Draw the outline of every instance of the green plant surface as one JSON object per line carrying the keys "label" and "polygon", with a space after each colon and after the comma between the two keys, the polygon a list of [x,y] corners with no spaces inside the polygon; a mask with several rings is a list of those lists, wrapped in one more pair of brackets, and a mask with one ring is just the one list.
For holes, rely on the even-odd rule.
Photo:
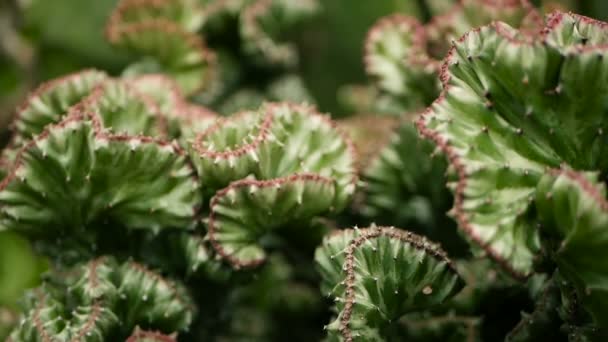
{"label": "green plant surface", "polygon": [[463,283],[450,261],[439,247],[424,238],[408,232],[394,228],[372,226],[365,229],[353,229],[336,232],[326,238],[315,254],[315,259],[322,277],[321,290],[335,300],[337,318],[327,326],[330,340],[338,340],[351,341],[359,339],[370,340],[384,340],[390,336],[391,323],[405,314],[440,304],[458,292],[462,287]]}
{"label": "green plant surface", "polygon": [[198,135],[190,148],[191,158],[202,180],[203,190],[215,193],[210,202],[210,212],[208,224],[208,236],[217,253],[236,267],[256,266],[265,259],[265,254],[256,241],[272,230],[326,213],[338,212],[344,209],[354,194],[357,179],[353,146],[349,139],[336,130],[329,119],[320,115],[312,107],[282,103],[264,105],[256,112],[247,111],[225,121],[221,121]]}
{"label": "green plant surface", "polygon": [[[538,38],[515,30],[504,24],[498,23],[473,31],[456,42],[444,64],[443,83],[444,93],[421,118],[419,123],[420,131],[435,142],[447,155],[458,179],[454,184],[455,198],[454,214],[463,230],[515,274],[523,275],[531,273],[534,256],[540,248],[534,217],[530,217],[535,189],[546,167],[558,167],[562,162],[581,169],[603,169],[600,144],[603,121],[600,97],[591,94],[602,91],[600,86],[589,92],[581,92],[580,84],[602,84],[603,50],[593,44],[602,44],[602,24],[583,17],[557,13],[548,19],[548,26]],[[584,121],[578,118],[584,113],[589,116]]]}
{"label": "green plant surface", "polygon": [[44,341],[49,339],[68,340],[105,341],[127,335],[137,326],[155,326],[167,331],[175,331],[187,329],[195,312],[189,304],[188,295],[181,286],[134,262],[119,264],[111,258],[101,257],[76,267],[73,272],[51,281],[32,293],[27,302],[27,319],[13,331],[9,340],[16,341]]}
{"label": "green plant surface", "polygon": [[542,26],[540,16],[536,9],[526,0],[462,0],[453,2],[436,2],[427,5],[426,11],[433,17],[427,22],[422,18],[403,13],[397,13],[379,19],[368,32],[365,42],[364,57],[365,72],[374,80],[374,86],[378,93],[369,95],[376,98],[371,101],[371,110],[394,114],[403,112],[420,110],[430,104],[440,93],[439,75],[441,67],[441,60],[450,47],[450,43],[471,29],[499,20],[526,30],[535,31]]}

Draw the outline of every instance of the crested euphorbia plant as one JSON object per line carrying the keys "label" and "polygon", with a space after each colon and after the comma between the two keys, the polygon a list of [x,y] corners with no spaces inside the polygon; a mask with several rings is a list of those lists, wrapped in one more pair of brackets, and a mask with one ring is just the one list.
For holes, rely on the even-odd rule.
{"label": "crested euphorbia plant", "polygon": [[424,310],[442,303],[460,290],[462,286],[462,281],[451,262],[440,248],[423,237],[392,227],[379,227],[374,225],[369,228],[342,230],[326,237],[316,253],[315,257],[323,278],[321,290],[334,300],[337,318],[325,328],[329,331],[329,340],[350,341],[399,340],[403,339],[399,318],[408,313]]}
{"label": "crested euphorbia plant", "polygon": [[[471,29],[499,20],[523,29],[536,29],[540,24],[540,16],[536,9],[526,0],[465,0],[443,1],[428,0],[417,2],[423,4],[424,9],[411,13],[393,14],[379,19],[368,32],[364,47],[364,59],[365,71],[374,81],[372,88],[353,87],[345,90],[345,98],[357,111],[386,113],[395,115],[407,111],[417,111],[428,105],[438,96],[440,89],[438,79],[442,59],[449,48],[452,41]],[[365,93],[368,100],[363,102],[359,99]],[[424,18],[420,13],[428,12],[430,18]]]}
{"label": "crested euphorbia plant", "polygon": [[297,36],[297,28],[317,13],[319,6],[315,0],[294,1],[284,0],[238,0],[234,1],[214,0],[209,1],[187,0],[123,0],[118,3],[107,24],[106,35],[109,41],[117,47],[131,52],[141,58],[125,70],[125,75],[134,75],[160,72],[171,75],[187,95],[193,95],[198,101],[227,114],[246,108],[255,110],[263,100],[313,101],[297,73],[298,59],[297,46],[294,40]]}
{"label": "crested euphorbia plant", "polygon": [[[453,224],[444,215],[452,200],[444,185],[445,162],[440,158],[430,156],[434,148],[430,143],[420,140],[411,121],[423,108],[439,95],[441,61],[452,41],[474,27],[496,20],[501,20],[527,31],[539,30],[542,21],[536,9],[525,0],[462,0],[453,2],[427,1],[426,5],[432,16],[425,25],[415,17],[402,14],[394,14],[380,19],[368,32],[365,44],[364,64],[368,74],[374,79],[379,98],[369,100],[366,106],[355,109],[379,112],[402,113],[400,120],[394,120],[393,133],[386,123],[390,119],[367,115],[362,119],[355,118],[345,125],[356,130],[358,126],[370,131],[370,127],[377,127],[380,136],[391,137],[390,143],[378,144],[379,139],[370,134],[354,135],[355,141],[368,146],[375,146],[373,156],[362,167],[363,186],[355,204],[357,213],[369,220],[384,224],[391,224],[413,228],[442,243],[449,249],[453,246],[462,246],[462,241],[455,236]],[[394,104],[386,108],[388,102]]]}
{"label": "crested euphorbia plant", "polygon": [[[13,139],[3,155],[7,173],[0,186],[1,226],[28,236],[52,265],[42,286],[32,291],[25,300],[22,320],[9,337],[11,341],[53,341],[174,340],[178,334],[187,340],[223,336],[233,339],[238,330],[206,332],[198,316],[209,317],[205,303],[217,300],[200,289],[207,282],[228,283],[259,269],[266,262],[273,273],[262,278],[280,282],[274,295],[280,295],[295,310],[319,304],[303,285],[291,278],[289,267],[277,255],[294,253],[275,241],[315,233],[319,216],[340,213],[354,196],[357,180],[355,147],[330,119],[309,106],[286,103],[267,103],[255,111],[245,111],[227,119],[218,119],[210,111],[186,101],[173,81],[160,75],[115,79],[92,69],[43,84],[23,103],[15,119]],[[327,242],[333,248],[328,260],[343,259],[344,266],[332,264],[332,278],[325,282],[346,282],[346,288],[335,293],[344,299],[345,307],[340,309],[341,334],[347,341],[359,335],[393,336],[390,319],[378,317],[369,321],[371,331],[361,325],[354,290],[361,287],[355,259],[378,251],[378,277],[392,288],[384,294],[399,299],[385,307],[394,319],[413,310],[421,310],[442,302],[459,290],[462,281],[443,252],[427,240],[402,230],[372,227],[359,235],[357,230],[336,233],[343,245]],[[246,302],[251,300],[247,290],[232,288]],[[395,276],[383,277],[388,268],[399,271]],[[321,267],[330,267],[322,256],[317,256]],[[264,303],[274,307],[282,302]]]}
{"label": "crested euphorbia plant", "polygon": [[[454,180],[451,184],[455,199],[452,214],[469,240],[516,277],[523,278],[536,273],[547,273],[561,287],[561,308],[558,315],[549,316],[557,320],[544,326],[561,326],[574,337],[604,336],[608,322],[607,307],[606,229],[605,158],[606,102],[604,94],[608,83],[606,45],[608,41],[608,24],[577,15],[557,12],[546,18],[546,26],[537,32],[521,31],[499,22],[472,31],[453,43],[441,69],[442,94],[420,118],[418,127],[421,133],[436,143],[449,159]],[[513,338],[521,337],[542,326],[535,319],[536,313],[523,319]],[[536,311],[547,310],[540,301]]]}
{"label": "crested euphorbia plant", "polygon": [[[430,104],[417,120],[417,133],[408,113],[401,117],[359,116],[338,122],[302,103],[249,101],[252,88],[258,99],[302,98],[297,78],[279,78],[297,65],[297,50],[290,42],[291,28],[317,10],[315,1],[259,0],[216,1],[122,0],[108,21],[107,37],[113,44],[142,56],[118,78],[97,70],[85,70],[42,84],[16,109],[11,140],[0,156],[0,228],[26,236],[49,264],[40,286],[26,293],[19,324],[14,325],[8,341],[283,341],[287,339],[343,341],[466,341],[506,339],[510,341],[558,340],[605,341],[608,324],[608,267],[606,263],[608,212],[605,184],[608,165],[603,159],[607,133],[605,92],[608,84],[608,24],[577,15],[557,12],[543,19],[525,0],[420,1],[432,17],[427,24],[397,15],[381,20],[368,34],[366,64],[382,93],[413,113]],[[223,118],[201,104],[235,115]],[[238,44],[225,44],[225,36],[238,37]],[[452,221],[444,214],[453,202]],[[202,43],[206,36],[213,51]]]}
{"label": "crested euphorbia plant", "polygon": [[[348,138],[335,128],[331,120],[307,106],[284,103],[266,104],[256,111],[248,111],[229,119],[217,121],[213,113],[185,100],[172,80],[160,75],[114,79],[92,69],[41,85],[20,107],[14,123],[15,131],[10,145],[3,153],[6,177],[0,184],[1,228],[16,231],[30,238],[42,253],[50,257],[52,269],[42,287],[34,291],[26,305],[23,322],[11,335],[13,341],[84,340],[99,341],[126,338],[133,332],[131,339],[157,336],[151,330],[168,334],[188,331],[199,309],[192,295],[197,289],[186,287],[181,268],[191,275],[200,269],[212,279],[237,269],[258,267],[266,258],[264,239],[281,230],[307,229],[312,219],[327,213],[337,213],[345,207],[354,193],[357,179],[354,150]],[[174,243],[166,256],[152,251],[162,238]],[[178,269],[162,268],[175,262],[175,258],[182,260]]]}

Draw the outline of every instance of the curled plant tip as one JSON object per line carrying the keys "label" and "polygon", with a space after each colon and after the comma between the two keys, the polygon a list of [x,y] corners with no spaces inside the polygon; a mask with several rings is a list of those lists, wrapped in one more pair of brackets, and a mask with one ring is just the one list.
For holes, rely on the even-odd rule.
{"label": "curled plant tip", "polygon": [[412,105],[420,107],[432,101],[433,97],[437,92],[438,87],[435,74],[438,62],[428,57],[426,49],[427,43],[425,29],[416,19],[402,15],[393,15],[379,20],[368,33],[365,44],[365,68],[367,73],[378,80],[378,85],[381,89],[398,96],[407,94]]}
{"label": "curled plant tip", "polygon": [[45,83],[40,86],[18,107],[13,124],[14,135],[10,146],[19,147],[26,141],[41,133],[47,125],[61,121],[62,117],[67,114],[70,107],[80,102],[91,93],[93,89],[108,78],[106,74],[100,71],[94,70],[85,70],[62,77]]}
{"label": "curled plant tip", "polygon": [[187,32],[197,32],[201,27],[204,20],[204,11],[199,1],[195,0],[121,0],[116,7],[111,15],[108,23],[107,34],[110,36],[115,33],[114,28],[123,25],[127,25],[152,20],[164,18],[176,23]]}
{"label": "curled plant tip", "polygon": [[133,262],[126,262],[121,265],[118,271],[120,280],[117,287],[121,301],[117,304],[118,312],[125,313],[122,321],[125,326],[130,327],[144,324],[165,331],[184,331],[188,329],[196,313],[192,300],[183,286],[176,282],[164,278],[159,274],[148,269],[143,265]]}
{"label": "curled plant tip", "polygon": [[255,58],[256,62],[263,65],[290,67],[297,65],[298,59],[296,48],[291,44],[281,41],[285,31],[290,27],[296,25],[301,21],[314,15],[318,12],[319,6],[316,0],[304,0],[295,2],[287,0],[256,0],[244,8],[240,17],[240,32],[244,50]]}
{"label": "curled plant tip", "polygon": [[290,176],[265,181],[245,180],[233,182],[226,188],[220,191],[211,199],[208,229],[208,237],[213,247],[220,257],[228,262],[235,268],[255,267],[265,261],[266,253],[258,240],[266,234],[295,222],[309,220],[318,215],[324,214],[333,210],[335,191],[334,180],[315,174],[295,174]]}
{"label": "curled plant tip", "polygon": [[49,126],[20,150],[8,174],[0,184],[0,226],[38,237],[58,237],[69,232],[74,235],[95,236],[103,222],[111,221],[121,227],[150,230],[156,232],[161,229],[172,228],[186,229],[194,225],[194,216],[200,201],[198,182],[193,176],[194,172],[180,148],[172,144],[148,137],[112,134],[102,128],[101,119],[93,112],[83,112],[76,110],[58,124]]}
{"label": "curled plant tip", "polygon": [[182,111],[182,107],[186,102],[178,84],[174,80],[167,76],[162,74],[147,74],[125,79],[128,82],[140,92],[154,99],[158,106],[160,111],[167,117],[178,117]]}
{"label": "curled plant tip", "polygon": [[517,27],[528,28],[533,31],[540,29],[541,24],[540,17],[534,7],[525,0],[461,0],[442,15],[435,16],[432,22],[424,26],[414,18],[403,15],[393,15],[380,19],[370,30],[366,39],[364,60],[367,73],[376,79],[379,88],[396,97],[409,108],[419,108],[429,104],[437,95],[440,90],[436,81],[441,65],[440,58],[442,58],[453,40],[471,29],[499,20],[504,21]]}
{"label": "curled plant tip", "polygon": [[131,262],[119,264],[111,257],[100,257],[76,267],[69,272],[70,276],[60,277],[51,284],[47,284],[33,291],[27,303],[28,310],[20,325],[11,334],[12,341],[99,341],[116,340],[129,334],[140,324],[163,331],[172,331],[185,330],[190,325],[194,312],[188,304],[189,298],[179,285],[172,282],[138,264]]}
{"label": "curled plant tip", "polygon": [[166,73],[176,80],[184,94],[189,95],[202,89],[212,77],[215,61],[215,55],[207,49],[199,36],[184,30],[176,23],[166,18],[157,18],[131,24],[109,26],[107,36],[111,43],[131,51],[149,57],[125,70],[126,75],[157,73]]}
{"label": "curled plant tip", "polygon": [[557,264],[561,275],[575,285],[578,297],[583,307],[589,312],[597,327],[608,327],[608,264],[603,256],[608,245],[608,202],[606,198],[606,189],[603,182],[599,182],[597,173],[579,172],[566,168],[552,170],[540,179],[536,196],[536,206],[541,219],[540,227],[550,238],[561,242],[558,249],[552,256]]}
{"label": "curled plant tip", "polygon": [[177,334],[166,335],[160,332],[156,331],[143,330],[136,326],[134,333],[125,341],[128,342],[177,342]]}
{"label": "curled plant tip", "polygon": [[157,137],[167,137],[167,122],[165,117],[161,115],[158,105],[153,99],[139,92],[128,83],[121,80],[107,80],[102,83],[98,84],[92,91],[90,95],[85,98],[78,105],[80,110],[96,112],[104,128],[117,134],[142,135]]}
{"label": "curled plant tip", "polygon": [[344,208],[354,193],[357,176],[355,166],[356,155],[350,139],[342,133],[328,117],[321,115],[312,107],[287,103],[270,103],[264,105],[257,111],[244,112],[223,121],[219,121],[204,132],[197,136],[190,149],[190,154],[205,188],[213,191],[223,188],[232,182],[250,176],[258,180],[269,180],[301,173],[311,173],[331,180],[335,188],[332,204],[337,211]]}
{"label": "curled plant tip", "polygon": [[391,340],[388,332],[392,323],[396,323],[404,314],[424,310],[444,302],[458,292],[463,287],[463,282],[450,261],[438,245],[431,243],[423,237],[392,227],[378,227],[374,225],[369,228],[338,231],[326,237],[315,253],[315,260],[322,277],[321,290],[335,300],[336,319],[326,327],[329,332],[330,339],[347,341],[362,340]]}
{"label": "curled plant tip", "polygon": [[354,149],[349,139],[340,132],[328,118],[320,115],[312,107],[283,103],[264,104],[257,112],[244,112],[229,119],[218,122],[206,131],[198,135],[190,150],[190,155],[204,184],[203,188],[213,193],[220,189],[211,200],[208,228],[208,237],[217,254],[236,268],[256,266],[265,260],[266,254],[258,240],[264,235],[298,222],[306,222],[318,215],[341,211],[352,198],[357,180]]}
{"label": "curled plant tip", "polygon": [[437,16],[433,17],[432,21],[428,24],[426,29],[429,37],[429,42],[432,48],[430,51],[436,55],[442,52],[447,52],[452,41],[458,38],[472,29],[498,21],[504,22],[512,26],[531,33],[536,33],[543,25],[542,17],[531,2],[527,0],[459,0],[453,7]]}
{"label": "curled plant tip", "polygon": [[[27,310],[21,324],[14,329],[10,336],[10,341],[104,341],[108,336],[112,336],[120,323],[119,318],[113,309],[117,293],[110,280],[111,268],[115,265],[112,259],[100,258],[76,268],[74,276],[64,277],[65,283],[61,284],[45,285],[32,291],[26,301]],[[63,292],[72,285],[77,286],[64,297]]]}
{"label": "curled plant tip", "polygon": [[168,126],[169,136],[173,138],[193,138],[197,132],[202,132],[214,123],[218,117],[216,113],[205,107],[198,105],[188,103],[181,92],[177,83],[171,79],[161,74],[149,74],[135,77],[128,80],[137,90],[153,99],[158,105],[159,109],[162,114],[168,121]]}
{"label": "curled plant tip", "polygon": [[444,62],[441,74],[444,89],[440,97],[418,120],[419,131],[434,142],[446,155],[457,180],[451,185],[455,195],[453,214],[463,231],[515,276],[524,277],[530,274],[540,243],[533,212],[536,187],[547,167],[554,168],[564,163],[576,169],[606,171],[607,167],[604,145],[607,121],[602,103],[608,82],[608,63],[605,57],[606,24],[573,14],[555,13],[547,18],[548,25],[540,35],[532,35],[498,22],[470,32],[455,42]]}

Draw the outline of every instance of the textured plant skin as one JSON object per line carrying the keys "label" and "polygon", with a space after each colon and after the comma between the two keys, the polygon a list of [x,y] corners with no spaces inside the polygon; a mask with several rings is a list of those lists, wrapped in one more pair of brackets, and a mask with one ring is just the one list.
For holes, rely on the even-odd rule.
{"label": "textured plant skin", "polygon": [[606,238],[604,237],[608,221],[608,205],[605,186],[597,181],[597,174],[578,172],[566,168],[552,170],[540,180],[536,195],[536,206],[539,213],[544,231],[550,234],[550,238],[561,242],[558,249],[552,255],[563,277],[573,282],[582,305],[588,310],[597,326],[604,327],[608,325],[606,309],[608,294],[606,274],[608,274],[605,258],[601,257],[605,250]]}
{"label": "textured plant skin", "polygon": [[245,7],[241,15],[241,22],[240,31],[244,44],[244,50],[257,60],[257,62],[263,65],[283,65],[287,67],[292,67],[298,63],[297,51],[295,47],[289,44],[279,42],[280,28],[282,22],[289,22],[289,24],[294,25],[299,21],[307,19],[317,13],[319,5],[316,0],[307,0],[295,2],[284,0],[256,0]]}
{"label": "textured plant skin", "polygon": [[463,284],[451,262],[439,247],[425,239],[412,233],[390,227],[381,227],[373,226],[369,228],[339,231],[327,237],[315,253],[315,258],[322,276],[321,290],[335,299],[337,318],[327,327],[330,340],[387,340],[391,322],[398,319],[406,313],[427,308],[442,303],[460,290]]}
{"label": "textured plant skin", "polygon": [[157,60],[153,62],[141,62],[132,67],[132,73],[164,72],[170,74],[177,82],[185,93],[189,94],[199,91],[213,78],[212,74],[216,62],[214,54],[205,47],[203,40],[194,33],[202,25],[203,15],[202,8],[194,1],[146,0],[123,0],[116,8],[110,18],[106,31],[107,38],[113,44],[144,55],[152,56]]}
{"label": "textured plant skin", "polygon": [[[181,287],[138,264],[133,262],[118,264],[110,257],[101,257],[77,267],[71,272],[34,291],[28,304],[29,310],[23,324],[15,328],[8,341],[107,341],[121,335],[121,331],[133,329],[140,324],[157,326],[165,331],[185,330],[190,323],[194,314],[193,309],[188,303],[189,299]],[[65,309],[69,306],[73,307],[71,313]]]}
{"label": "textured plant skin", "polygon": [[210,212],[208,226],[208,237],[216,252],[233,266],[237,268],[259,265],[265,258],[264,250],[255,242],[265,233],[292,223],[310,219],[321,214],[341,211],[348,204],[354,193],[357,181],[355,150],[349,139],[339,131],[329,119],[317,113],[312,107],[282,103],[262,105],[258,112],[244,112],[225,121],[220,121],[196,137],[190,149],[191,158],[203,182],[203,189],[216,193],[210,200]]}
{"label": "textured plant skin", "polygon": [[[309,19],[318,12],[318,3],[314,0],[295,2],[280,0],[232,1],[211,1],[205,4],[191,0],[121,0],[115,9],[108,22],[106,29],[106,36],[111,43],[117,46],[148,57],[132,65],[125,71],[127,75],[164,72],[172,76],[186,95],[200,94],[205,103],[217,102],[230,103],[225,95],[234,91],[235,84],[242,76],[238,63],[243,61],[233,61],[222,46],[217,47],[218,51],[212,51],[203,43],[203,39],[199,32],[213,35],[215,29],[223,30],[234,20],[238,25],[237,30],[242,42],[239,54],[244,54],[257,67],[273,69],[294,69],[298,62],[297,48],[291,43],[283,40],[288,30]],[[289,100],[287,97],[276,100]]]}
{"label": "textured plant skin", "polygon": [[[450,42],[473,28],[490,23],[495,20],[504,21],[514,26],[533,30],[540,26],[540,16],[531,4],[526,0],[459,0],[448,9],[441,9],[448,6],[437,6],[430,22],[423,25],[417,18],[401,14],[394,14],[380,19],[369,31],[366,39],[364,61],[366,72],[376,80],[377,87],[395,99],[391,101],[398,103],[397,107],[407,110],[417,110],[431,103],[439,93],[439,85],[437,81],[441,65],[440,59],[449,48]],[[391,112],[393,105],[388,107],[379,103],[375,105]],[[385,101],[379,96],[378,102]]]}
{"label": "textured plant skin", "polygon": [[53,80],[39,86],[17,110],[13,125],[14,134],[11,145],[16,146],[22,145],[24,141],[31,139],[34,135],[39,134],[47,124],[54,123],[60,121],[61,116],[65,115],[70,107],[80,102],[88,95],[92,92],[94,88],[107,78],[105,73],[94,70],[87,70],[68,75],[58,79]]}
{"label": "textured plant skin", "polygon": [[[198,181],[192,177],[193,171],[185,159],[179,147],[144,136],[112,135],[102,130],[100,119],[93,113],[76,111],[58,124],[49,126],[37,137],[21,149],[8,175],[0,184],[0,195],[2,207],[2,226],[35,235],[52,236],[66,230],[74,231],[95,223],[102,218],[114,220],[127,227],[157,230],[167,227],[184,227],[192,224],[196,208],[199,204]],[[150,187],[127,190],[132,179],[147,180]],[[160,179],[155,176],[162,174],[173,174],[172,179]],[[156,161],[154,168],[148,162],[152,160]]]}
{"label": "textured plant skin", "polygon": [[161,74],[149,74],[135,77],[126,81],[140,92],[154,99],[164,117],[166,117],[168,122],[168,137],[175,138],[190,139],[194,137],[197,132],[204,131],[217,120],[218,116],[216,113],[205,107],[195,104],[187,102],[177,83],[173,79]]}
{"label": "textured plant skin", "polygon": [[[465,234],[516,277],[525,277],[535,272],[556,269],[575,289],[575,307],[582,307],[590,320],[563,318],[574,336],[591,336],[606,327],[605,283],[602,257],[603,243],[605,190],[595,175],[605,172],[603,88],[606,83],[605,60],[606,24],[579,15],[556,12],[546,18],[547,26],[537,33],[516,30],[503,23],[495,23],[470,32],[455,42],[443,64],[441,78],[443,85],[443,93],[420,118],[418,123],[419,131],[434,142],[446,155],[456,179],[452,186],[455,198],[452,214]],[[527,324],[525,316],[519,329],[511,335],[515,341],[531,334],[544,323]],[[553,315],[551,310],[543,312],[542,301],[537,309],[541,318]]]}

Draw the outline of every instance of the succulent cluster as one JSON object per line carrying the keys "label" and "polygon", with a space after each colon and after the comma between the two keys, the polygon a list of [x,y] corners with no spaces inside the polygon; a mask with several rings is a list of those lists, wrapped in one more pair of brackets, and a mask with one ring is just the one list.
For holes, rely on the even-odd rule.
{"label": "succulent cluster", "polygon": [[[446,155],[452,167],[454,199],[453,215],[467,238],[516,277],[527,277],[536,272],[547,273],[570,290],[562,289],[562,297],[557,306],[582,306],[583,310],[574,315],[569,309],[560,310],[556,325],[562,319],[564,328],[574,334],[600,334],[606,326],[605,305],[604,258],[595,253],[604,250],[603,243],[605,190],[600,178],[604,171],[603,155],[605,102],[602,95],[606,80],[605,45],[608,33],[606,24],[583,16],[556,12],[546,18],[546,26],[536,33],[521,31],[499,22],[471,31],[455,42],[444,62],[441,75],[443,93],[420,118],[418,124],[421,133],[435,142]],[[522,329],[536,329],[534,320],[524,320]],[[544,310],[541,302],[536,310]]]}
{"label": "succulent cluster", "polygon": [[298,26],[318,13],[317,0],[309,0],[294,2],[286,0],[185,1],[157,0],[144,1],[138,0],[122,0],[109,18],[106,30],[107,39],[114,45],[141,57],[124,71],[125,76],[152,73],[163,73],[171,76],[179,85],[183,92],[196,98],[200,103],[218,108],[220,112],[227,114],[244,109],[255,109],[265,100],[313,101],[301,79],[297,75],[298,57],[297,48],[290,39],[296,36]]}
{"label": "succulent cluster", "polygon": [[608,24],[578,14],[555,12],[546,16],[527,0],[427,0],[407,5],[417,18],[398,13],[379,20],[366,37],[364,64],[375,85],[343,92],[358,115],[335,121],[304,101],[311,98],[296,73],[299,55],[293,39],[299,25],[321,9],[317,1],[259,0],[121,0],[110,16],[105,31],[108,42],[138,57],[118,76],[90,68],[39,85],[15,111],[10,139],[0,156],[0,231],[27,238],[44,263],[24,255],[32,273],[46,268],[39,286],[26,292],[19,311],[0,302],[0,338],[8,330],[7,341],[315,341],[418,341],[545,340],[602,341],[608,337],[608,235],[607,164],[604,160],[608,74]]}

